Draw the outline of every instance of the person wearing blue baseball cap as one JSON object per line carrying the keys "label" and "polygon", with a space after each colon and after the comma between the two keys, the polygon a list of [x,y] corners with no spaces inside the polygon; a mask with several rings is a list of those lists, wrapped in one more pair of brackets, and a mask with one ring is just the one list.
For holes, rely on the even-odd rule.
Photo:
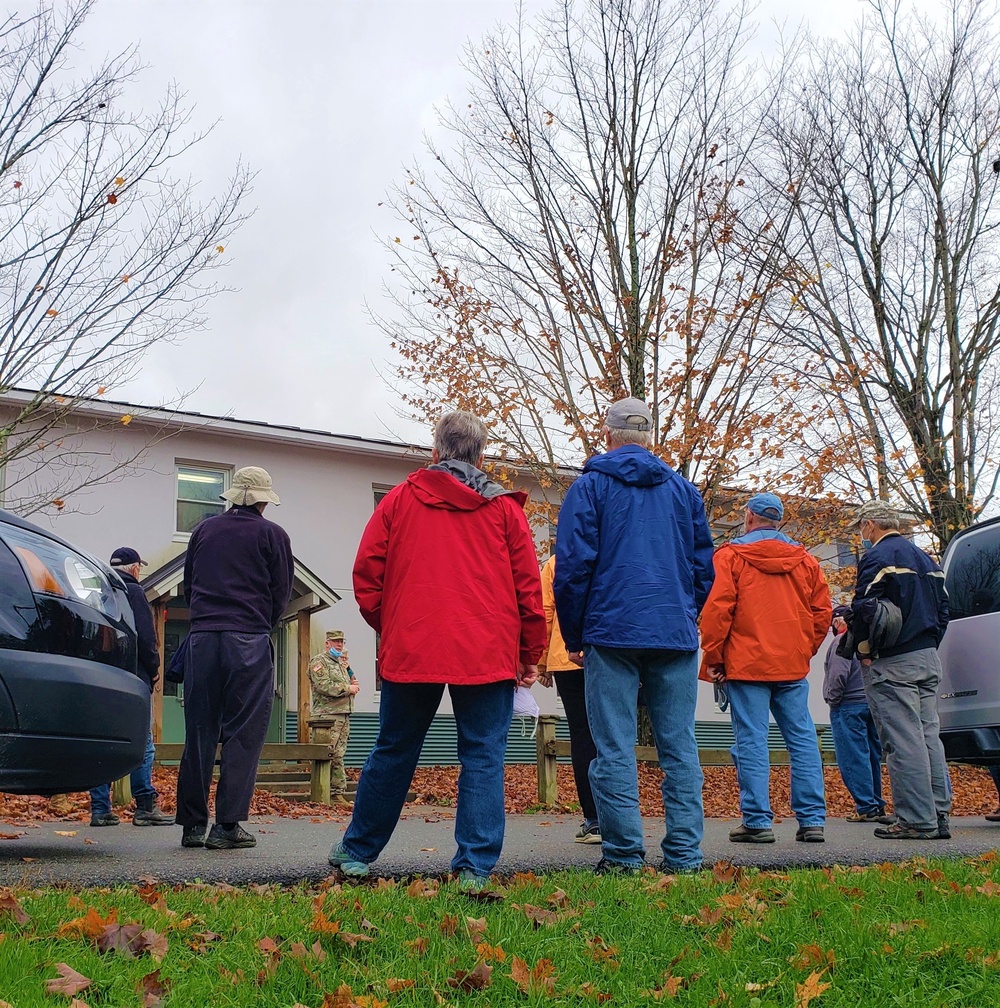
{"label": "person wearing blue baseball cap", "polygon": [[767,742],[769,717],[772,713],[790,754],[791,804],[798,823],[796,841],[823,843],[826,812],[822,763],[814,725],[808,706],[808,675],[811,660],[827,636],[832,612],[828,586],[818,562],[804,547],[777,528],[785,513],[780,497],[767,491],[750,496],[745,509],[744,534],[717,549],[714,558],[715,579],[700,622],[703,658],[700,678],[718,685],[725,684],[735,740],[734,750],[743,824],[729,833],[732,843],[774,843],[773,814],[769,799],[770,765]]}

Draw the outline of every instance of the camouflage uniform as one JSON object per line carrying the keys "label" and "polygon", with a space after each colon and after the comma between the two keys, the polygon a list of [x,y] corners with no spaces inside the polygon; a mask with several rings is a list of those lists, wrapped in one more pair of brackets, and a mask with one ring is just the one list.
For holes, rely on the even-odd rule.
{"label": "camouflage uniform", "polygon": [[343,797],[347,784],[344,766],[344,758],[349,736],[349,720],[353,705],[353,696],[349,688],[356,679],[349,665],[346,649],[338,660],[325,651],[309,659],[308,673],[311,685],[311,703],[312,719],[323,719],[330,724],[312,727],[312,742],[329,744],[331,762],[331,802]]}

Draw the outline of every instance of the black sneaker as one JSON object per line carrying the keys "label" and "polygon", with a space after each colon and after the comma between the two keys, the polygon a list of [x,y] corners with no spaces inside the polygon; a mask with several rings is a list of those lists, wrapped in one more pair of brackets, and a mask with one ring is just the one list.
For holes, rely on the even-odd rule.
{"label": "black sneaker", "polygon": [[204,843],[205,848],[214,850],[251,848],[256,846],[256,839],[238,824],[228,830],[217,822],[211,829]]}
{"label": "black sneaker", "polygon": [[819,826],[808,826],[797,829],[795,836],[795,840],[800,842],[815,843],[825,843],[824,828]]}
{"label": "black sneaker", "polygon": [[937,817],[937,831],[935,835],[937,839],[951,839],[950,823],[948,814],[939,813]]}
{"label": "black sneaker", "polygon": [[742,825],[729,832],[729,839],[732,842],[743,843],[775,843],[775,837],[772,828],[753,828]]}
{"label": "black sneaker", "polygon": [[184,826],[182,834],[181,845],[186,848],[201,848],[205,846],[206,826]]}
{"label": "black sneaker", "polygon": [[174,817],[163,812],[158,806],[154,805],[152,809],[136,809],[133,815],[133,825],[138,826],[167,825],[174,825],[175,821]]}
{"label": "black sneaker", "polygon": [[643,866],[639,865],[634,865],[611,861],[602,857],[595,866],[594,873],[597,875],[613,875],[633,876],[638,875],[642,872]]}
{"label": "black sneaker", "polygon": [[901,822],[897,822],[893,825],[874,829],[874,836],[881,839],[902,840],[926,840],[939,838],[939,833],[937,829],[929,831],[920,831],[909,825]]}
{"label": "black sneaker", "polygon": [[101,814],[92,815],[90,823],[90,827],[97,827],[116,826],[120,824],[120,818],[113,812]]}

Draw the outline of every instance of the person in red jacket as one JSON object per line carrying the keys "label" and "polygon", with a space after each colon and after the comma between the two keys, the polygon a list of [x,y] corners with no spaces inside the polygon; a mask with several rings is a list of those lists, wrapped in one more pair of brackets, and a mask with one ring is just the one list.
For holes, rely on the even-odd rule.
{"label": "person in red jacket", "polygon": [[744,535],[717,549],[714,559],[715,581],[701,615],[702,679],[724,685],[729,699],[735,742],[734,749],[743,825],[730,832],[731,842],[774,843],[773,814],[769,800],[769,759],[767,742],[769,713],[773,715],[789,752],[791,768],[791,805],[798,822],[796,841],[823,842],[826,811],[822,765],[814,724],[809,710],[807,677],[811,660],[827,635],[832,611],[828,587],[818,562],[804,547],[776,529],[783,516],[783,504],[773,493],[758,493],[749,500],[745,514]]}
{"label": "person in red jacket", "polygon": [[535,543],[523,510],[526,494],[507,491],[481,471],[487,439],[486,427],[470,413],[452,412],[441,418],[435,429],[432,465],[412,474],[381,501],[364,531],[354,566],[354,593],[364,619],[380,635],[379,670],[382,681],[379,736],[362,770],[351,821],[343,837],[332,849],[328,860],[346,876],[363,876],[388,842],[397,822],[428,730],[447,684],[456,723],[460,773],[455,826],[456,853],[451,865],[463,890],[480,891],[500,856],[504,833],[504,757],[516,684],[530,686],[538,676],[537,664],[547,640]]}

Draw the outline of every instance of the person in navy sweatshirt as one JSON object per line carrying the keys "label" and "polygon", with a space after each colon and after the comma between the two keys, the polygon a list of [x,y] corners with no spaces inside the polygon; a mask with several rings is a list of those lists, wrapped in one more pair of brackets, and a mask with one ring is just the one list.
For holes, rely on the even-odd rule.
{"label": "person in navy sweatshirt", "polygon": [[884,839],[950,839],[949,816],[952,793],[940,735],[937,696],[942,671],[937,651],[950,617],[942,569],[923,551],[900,534],[901,514],[885,501],[872,501],[859,507],[851,524],[861,536],[864,553],[859,561],[850,624],[852,649],[860,660],[866,693],[886,758],[897,822],[874,829],[875,836]]}
{"label": "person in navy sweatshirt", "polygon": [[[236,471],[230,488],[221,495],[233,507],[198,524],[191,535],[185,560],[184,589],[190,612],[190,632],[184,672],[185,745],[179,769],[176,822],[183,826],[182,846],[224,849],[254,847],[256,839],[239,825],[248,818],[258,763],[265,739],[274,695],[274,674],[271,636],[290,600],[294,563],[289,536],[280,526],[262,517],[267,503],[280,504],[268,472],[252,465]],[[215,823],[206,838],[209,793],[218,742],[222,743]]]}

